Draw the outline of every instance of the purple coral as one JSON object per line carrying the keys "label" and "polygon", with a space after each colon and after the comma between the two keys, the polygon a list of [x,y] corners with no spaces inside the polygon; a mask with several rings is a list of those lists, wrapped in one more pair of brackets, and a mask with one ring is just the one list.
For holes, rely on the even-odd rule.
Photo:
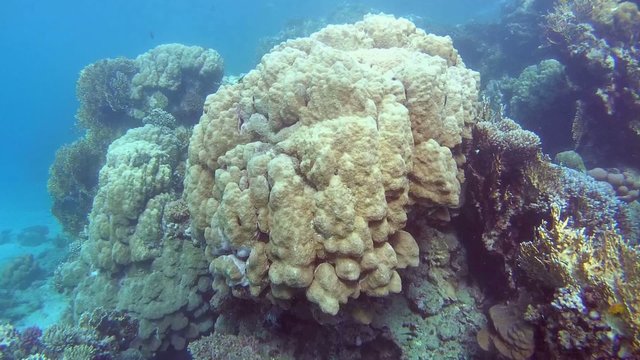
{"label": "purple coral", "polygon": [[24,352],[28,354],[32,354],[40,351],[42,347],[41,337],[43,333],[41,329],[37,326],[33,326],[25,329],[19,334],[20,347]]}

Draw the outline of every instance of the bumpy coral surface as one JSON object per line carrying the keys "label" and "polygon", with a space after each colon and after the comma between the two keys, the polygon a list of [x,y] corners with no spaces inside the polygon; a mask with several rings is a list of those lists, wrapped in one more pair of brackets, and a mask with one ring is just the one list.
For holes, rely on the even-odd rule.
{"label": "bumpy coral surface", "polygon": [[122,58],[101,60],[84,68],[81,72],[77,84],[77,95],[80,105],[76,115],[79,127],[88,131],[82,138],[59,149],[50,170],[48,189],[53,198],[52,211],[67,232],[76,235],[83,231],[98,185],[98,172],[104,163],[107,149],[111,143],[129,129],[144,124],[153,124],[171,127],[182,125],[190,126],[197,122],[205,96],[218,88],[223,72],[223,60],[215,50],[177,44],[165,44],[157,47],[139,56],[135,60]]}
{"label": "bumpy coral surface", "polygon": [[194,338],[212,326],[212,320],[203,314],[209,309],[203,293],[211,290],[207,265],[202,250],[186,239],[186,221],[179,200],[181,174],[179,168],[184,159],[180,154],[184,151],[189,132],[183,126],[175,129],[149,124],[143,127],[132,129],[109,146],[106,163],[100,172],[100,183],[89,219],[88,238],[83,243],[79,257],[61,267],[58,281],[65,288],[73,288],[74,306],[72,310],[75,317],[98,306],[125,311],[139,322],[132,345],[148,355],[161,348],[184,349],[187,340]]}
{"label": "bumpy coral surface", "polygon": [[353,25],[329,26],[309,37],[285,42],[264,57],[260,65],[235,85],[226,86],[206,99],[204,113],[192,136],[185,189],[196,237],[206,241],[211,271],[233,289],[236,296],[262,297],[267,293],[276,300],[288,300],[302,292],[325,313],[337,314],[341,304],[362,294],[379,297],[402,290],[397,269],[417,263],[417,247],[411,234],[403,231],[410,206],[422,206],[441,216],[459,205],[464,159],[462,144],[475,117],[479,79],[477,73],[467,70],[448,38],[425,34],[407,20],[382,15],[370,16]]}

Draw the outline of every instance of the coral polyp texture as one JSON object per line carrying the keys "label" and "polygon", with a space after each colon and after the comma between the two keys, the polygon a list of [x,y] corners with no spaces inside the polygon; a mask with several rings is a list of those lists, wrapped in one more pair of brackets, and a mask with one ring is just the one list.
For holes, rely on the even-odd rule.
{"label": "coral polyp texture", "polygon": [[191,126],[197,122],[205,96],[218,88],[223,72],[223,60],[215,50],[178,44],[166,44],[157,47],[139,56],[135,60],[123,58],[105,59],[89,65],[82,70],[76,86],[77,95],[80,105],[76,115],[79,127],[86,132],[84,136],[71,144],[63,146],[57,151],[55,160],[50,169],[48,189],[53,199],[52,211],[67,232],[77,235],[83,231],[92,202],[98,187],[98,172],[104,163],[109,144],[122,135],[129,129],[146,124],[152,124],[175,128],[180,125]]}
{"label": "coral polyp texture", "polygon": [[479,74],[466,68],[449,38],[427,34],[409,21],[384,15],[369,15],[354,25],[331,25],[309,37],[286,41],[264,56],[260,64],[236,84],[225,86],[206,100],[200,123],[195,127],[190,144],[185,190],[195,238],[205,242],[212,274],[237,297],[268,298],[280,303],[303,295],[325,313],[335,315],[348,300],[364,294],[377,298],[402,291],[402,282],[397,269],[418,264],[418,248],[412,235],[404,230],[409,210],[420,206],[435,219],[448,219],[450,209],[459,207],[464,163],[464,139],[469,139],[477,108]]}
{"label": "coral polyp texture", "polygon": [[110,310],[117,309],[131,315],[139,324],[134,331],[131,347],[137,348],[145,355],[172,347],[179,350],[185,348],[187,339],[193,339],[211,328],[213,322],[208,313],[209,307],[205,293],[211,292],[211,282],[203,252],[190,241],[186,231],[188,215],[184,215],[186,206],[181,203],[181,183],[189,131],[183,127],[173,128],[148,124],[143,127],[132,129],[111,144],[107,153],[106,165],[100,171],[99,186],[89,218],[88,238],[83,241],[79,256],[59,267],[57,284],[64,290],[70,289],[75,302],[70,314],[76,319],[100,306]]}

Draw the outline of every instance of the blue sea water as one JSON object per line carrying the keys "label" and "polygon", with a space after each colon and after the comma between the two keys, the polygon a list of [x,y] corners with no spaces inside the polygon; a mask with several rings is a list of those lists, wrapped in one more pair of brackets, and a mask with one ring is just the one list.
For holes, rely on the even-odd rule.
{"label": "blue sea water", "polygon": [[[81,133],[74,126],[78,104],[75,94],[75,84],[81,68],[100,59],[122,56],[133,58],[160,44],[176,42],[213,48],[222,54],[225,62],[225,74],[231,75],[249,71],[255,64],[257,47],[261,38],[276,34],[291,20],[325,17],[345,2],[336,0],[307,1],[291,0],[256,1],[242,0],[207,1],[203,0],[180,1],[158,0],[63,0],[55,1],[33,0],[3,0],[0,5],[0,80],[0,200],[0,230],[11,229],[14,234],[31,225],[49,226],[51,237],[61,230],[50,212],[51,203],[46,188],[49,167],[59,146],[75,140]],[[418,16],[431,23],[454,24],[474,20],[489,20],[497,15],[502,1],[454,0],[413,0],[391,1],[374,0],[355,3],[387,13]],[[43,254],[51,250],[45,244],[32,249],[4,243],[0,248],[0,262],[25,253]],[[45,323],[42,315],[53,310],[46,308],[22,324],[33,322]]]}

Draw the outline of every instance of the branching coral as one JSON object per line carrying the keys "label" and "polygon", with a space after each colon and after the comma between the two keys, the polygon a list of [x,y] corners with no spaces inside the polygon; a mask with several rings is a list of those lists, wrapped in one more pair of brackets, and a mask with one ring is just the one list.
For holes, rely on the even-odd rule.
{"label": "branching coral", "polygon": [[194,130],[189,149],[190,165],[184,186],[196,237],[206,241],[212,272],[223,279],[240,296],[262,297],[266,294],[284,302],[301,293],[327,313],[336,315],[341,305],[363,293],[370,296],[384,296],[401,290],[401,279],[396,269],[415,263],[415,241],[410,234],[400,232],[405,225],[409,206],[422,206],[441,214],[459,206],[464,160],[463,139],[467,139],[476,114],[478,75],[465,68],[449,39],[426,34],[407,20],[380,15],[367,17],[354,25],[330,26],[306,38],[285,42],[264,57],[258,68],[245,76],[242,82],[224,88],[207,98],[204,115]]}
{"label": "branching coral", "polygon": [[[520,244],[519,264],[534,279],[551,288],[577,288],[583,298],[588,290],[592,293],[591,298],[595,300],[593,308],[602,314],[610,313],[613,330],[627,340],[632,347],[632,353],[640,354],[640,304],[639,300],[640,290],[640,251],[624,241],[618,232],[613,229],[608,229],[600,235],[592,237],[585,235],[584,231],[571,226],[568,219],[562,220],[557,207],[552,207],[552,222],[538,227],[535,241]],[[623,326],[615,327],[615,318],[622,321]]]}
{"label": "branching coral", "polygon": [[63,226],[66,231],[72,234],[78,234],[83,230],[86,223],[87,214],[89,213],[98,182],[98,173],[101,165],[104,161],[104,155],[111,140],[111,131],[101,127],[98,131],[92,129],[82,138],[57,150],[54,162],[50,167],[47,188],[53,199],[52,212]]}
{"label": "branching coral", "polygon": [[127,113],[132,103],[130,93],[130,80],[137,71],[135,61],[124,58],[101,60],[86,67],[81,71],[76,90],[80,105],[77,116],[80,126],[84,128],[94,128],[97,124],[111,125],[128,120]]}

